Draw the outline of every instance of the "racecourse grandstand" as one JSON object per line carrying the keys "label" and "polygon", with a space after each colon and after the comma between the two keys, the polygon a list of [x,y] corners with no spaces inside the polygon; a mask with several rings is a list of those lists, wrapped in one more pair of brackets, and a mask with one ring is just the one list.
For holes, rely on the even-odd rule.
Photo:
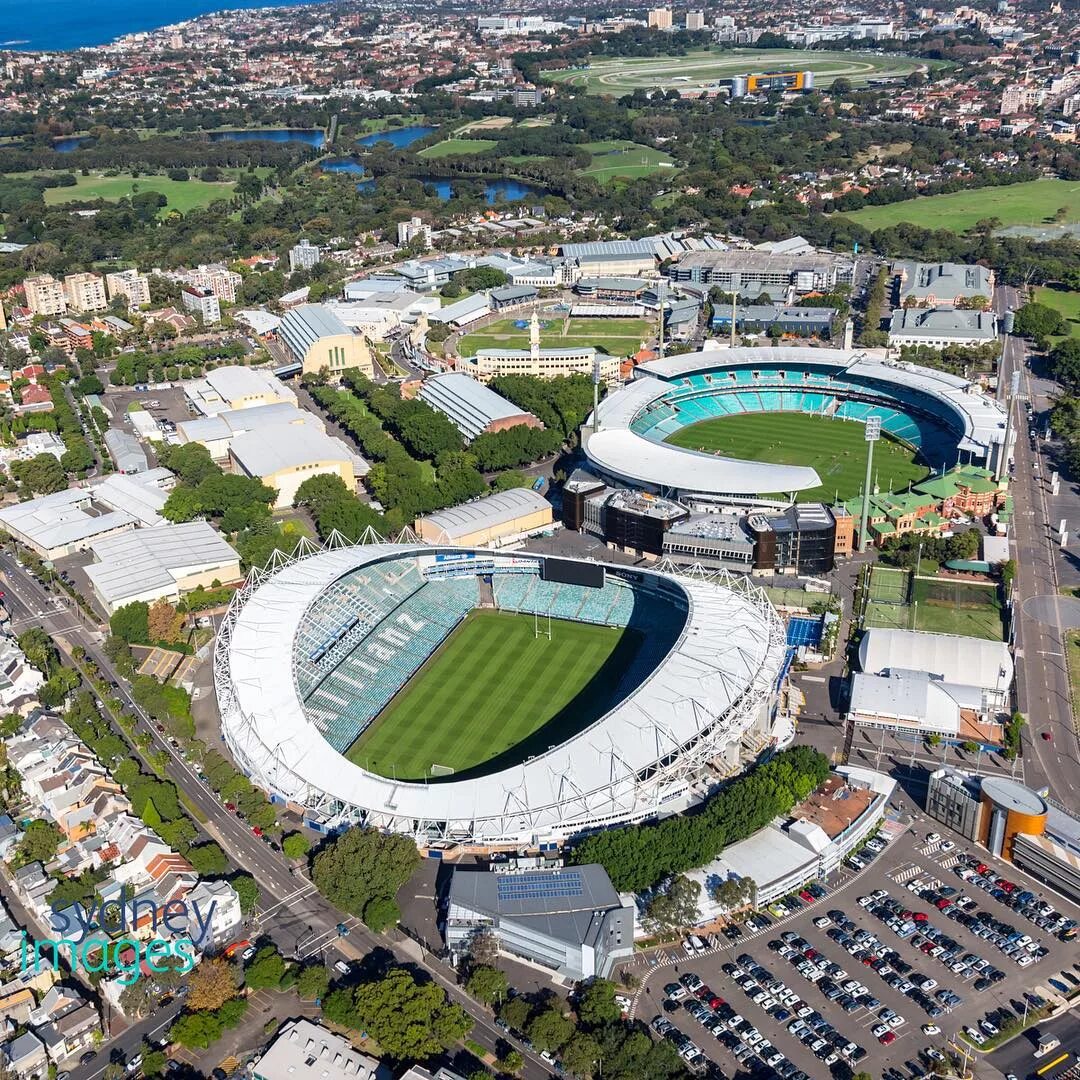
{"label": "racecourse grandstand", "polygon": [[751,413],[797,412],[863,423],[870,417],[880,417],[884,434],[910,447],[932,469],[959,459],[995,466],[1005,439],[1005,413],[996,401],[962,378],[913,365],[876,362],[859,353],[805,348],[740,348],[687,354],[638,366],[632,382],[606,399],[599,408],[598,431],[586,433],[586,454],[599,474],[674,497],[714,498],[755,496],[771,492],[797,492],[818,486],[820,480],[812,468],[744,461],[679,448],[665,443],[678,430],[708,420]]}

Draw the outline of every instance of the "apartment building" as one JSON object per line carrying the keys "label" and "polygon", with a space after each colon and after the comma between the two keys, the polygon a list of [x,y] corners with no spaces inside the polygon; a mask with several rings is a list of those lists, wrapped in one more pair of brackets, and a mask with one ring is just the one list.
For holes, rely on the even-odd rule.
{"label": "apartment building", "polygon": [[129,309],[151,303],[149,281],[147,276],[139,273],[138,269],[132,268],[107,274],[105,280],[108,295],[110,300],[121,296],[126,297]]}
{"label": "apartment building", "polygon": [[399,222],[397,226],[397,242],[399,247],[408,245],[418,238],[422,240],[425,248],[430,249],[432,245],[432,230],[431,225],[425,222],[420,217],[414,216],[407,221]]}
{"label": "apartment building", "polygon": [[322,252],[319,246],[313,244],[305,238],[289,250],[289,258],[290,272],[294,272],[300,269],[310,270],[322,260]]}
{"label": "apartment building", "polygon": [[24,287],[27,306],[34,315],[51,316],[64,314],[67,308],[67,302],[63,285],[50,274],[43,274],[24,279]]}
{"label": "apartment building", "polygon": [[661,30],[668,30],[672,28],[672,10],[669,8],[657,8],[648,10],[647,23],[649,28]]}
{"label": "apartment building", "polygon": [[209,290],[220,301],[235,303],[243,278],[238,272],[232,271],[220,264],[205,264],[197,267],[188,273],[187,278],[189,283],[197,287]]}
{"label": "apartment building", "polygon": [[64,292],[68,307],[83,312],[105,310],[108,305],[104,280],[98,275],[86,272],[65,276],[63,284]]}
{"label": "apartment building", "polygon": [[218,297],[207,287],[188,285],[181,290],[181,298],[184,308],[201,317],[204,324],[209,325],[219,322],[221,317]]}

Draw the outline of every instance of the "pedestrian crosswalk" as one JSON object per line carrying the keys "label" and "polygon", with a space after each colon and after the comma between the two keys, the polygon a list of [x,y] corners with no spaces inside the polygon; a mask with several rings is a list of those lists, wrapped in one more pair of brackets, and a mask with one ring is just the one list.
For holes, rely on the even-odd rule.
{"label": "pedestrian crosswalk", "polygon": [[892,872],[890,876],[895,883],[899,884],[903,884],[913,879],[918,876],[923,872],[921,867],[917,865],[908,865],[910,866],[900,868]]}

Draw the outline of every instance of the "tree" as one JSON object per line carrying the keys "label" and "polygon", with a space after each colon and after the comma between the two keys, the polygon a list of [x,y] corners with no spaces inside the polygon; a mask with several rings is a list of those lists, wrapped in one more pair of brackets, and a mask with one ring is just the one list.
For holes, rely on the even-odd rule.
{"label": "tree", "polygon": [[31,665],[46,676],[50,676],[59,665],[59,655],[51,637],[42,629],[35,627],[21,633],[17,639],[19,647]]}
{"label": "tree", "polygon": [[190,848],[187,854],[188,860],[201,877],[216,876],[223,875],[228,871],[229,865],[224,852],[219,845],[213,842],[207,842]]}
{"label": "tree", "polygon": [[547,1008],[534,1015],[528,1024],[527,1033],[530,1040],[540,1049],[555,1053],[569,1041],[574,1032],[574,1024],[556,1008]]}
{"label": "tree", "polygon": [[144,601],[135,601],[119,607],[110,617],[110,628],[113,636],[129,644],[147,644],[150,640],[148,615],[150,606]]}
{"label": "tree", "polygon": [[179,614],[174,606],[164,599],[160,599],[149,608],[147,614],[148,633],[150,641],[171,643],[180,639],[183,616]]}
{"label": "tree", "polygon": [[525,1062],[523,1054],[512,1046],[499,1061],[499,1068],[501,1072],[513,1074],[519,1073],[523,1069]]}
{"label": "tree", "polygon": [[1033,301],[1021,306],[1016,312],[1014,324],[1014,333],[1034,339],[1043,339],[1060,334],[1068,333],[1068,325],[1061,313],[1048,305]]}
{"label": "tree", "polygon": [[238,896],[242,914],[246,918],[250,916],[257,906],[260,895],[260,889],[256,881],[251,875],[244,873],[236,873],[229,879],[230,883]]}
{"label": "tree", "polygon": [[502,971],[496,968],[484,966],[477,966],[472,969],[466,983],[466,988],[469,994],[485,1004],[492,1004],[504,998],[508,987],[507,975]]}
{"label": "tree", "polygon": [[24,863],[39,861],[46,864],[55,857],[60,844],[64,839],[63,834],[56,825],[43,819],[35,819],[27,825],[18,849],[21,858]]}
{"label": "tree", "polygon": [[675,876],[665,889],[656,893],[648,904],[645,914],[646,922],[659,932],[673,932],[689,926],[695,925],[700,917],[698,903],[701,887],[700,883],[680,874]]}
{"label": "tree", "polygon": [[245,969],[245,980],[249,989],[255,990],[265,988],[279,988],[285,976],[286,965],[283,957],[274,945],[266,945],[259,949]]}
{"label": "tree", "polygon": [[294,832],[285,836],[282,841],[282,851],[286,858],[293,859],[300,859],[307,855],[310,848],[310,844],[306,837],[300,832]]}
{"label": "tree", "polygon": [[561,1057],[562,1062],[567,1071],[578,1077],[587,1078],[591,1077],[601,1056],[601,1049],[599,1043],[588,1034],[578,1032],[570,1040],[562,1050]]}
{"label": "tree", "polygon": [[316,886],[330,901],[351,914],[362,917],[369,902],[377,898],[393,899],[399,889],[420,865],[420,857],[415,844],[405,836],[383,834],[377,830],[355,827],[327,842],[315,856],[312,865],[312,879]]}
{"label": "tree", "polygon": [[400,920],[401,914],[396,900],[391,897],[374,897],[365,904],[362,917],[363,921],[369,928],[377,933],[381,933],[393,926]]}
{"label": "tree", "polygon": [[523,996],[516,996],[504,1002],[499,1009],[499,1017],[513,1030],[520,1033],[525,1033],[533,1008]]}
{"label": "tree", "polygon": [[615,1000],[615,986],[610,980],[597,978],[580,994],[576,1008],[579,1020],[587,1026],[591,1027],[619,1020],[622,1010]]}
{"label": "tree", "polygon": [[236,967],[221,957],[204,958],[191,973],[188,980],[189,991],[186,1006],[193,1011],[213,1011],[236,996],[238,984]]}
{"label": "tree", "polygon": [[330,982],[330,973],[324,964],[310,964],[301,969],[298,976],[296,985],[299,996],[305,1000],[321,1000],[326,997]]}
{"label": "tree", "polygon": [[433,982],[419,983],[406,968],[392,968],[382,979],[361,984],[350,998],[340,999],[335,991],[327,1000],[335,1003],[326,1013],[337,1022],[343,1013],[349,1017],[350,1025],[366,1030],[387,1055],[400,1060],[424,1060],[456,1044],[472,1028],[472,1021],[461,1007],[449,1002],[443,990]]}
{"label": "tree", "polygon": [[67,486],[67,477],[64,468],[54,455],[46,452],[37,455],[25,461],[16,461],[11,464],[10,469],[12,476],[19,482],[24,484],[36,495],[50,494],[65,490]]}
{"label": "tree", "polygon": [[472,965],[494,967],[500,954],[500,947],[498,937],[490,929],[480,929],[473,933],[468,940],[468,952]]}
{"label": "tree", "polygon": [[172,1040],[189,1049],[206,1049],[222,1035],[223,1025],[221,1021],[215,1014],[208,1012],[193,1012],[181,1015],[171,1029],[169,1035]]}

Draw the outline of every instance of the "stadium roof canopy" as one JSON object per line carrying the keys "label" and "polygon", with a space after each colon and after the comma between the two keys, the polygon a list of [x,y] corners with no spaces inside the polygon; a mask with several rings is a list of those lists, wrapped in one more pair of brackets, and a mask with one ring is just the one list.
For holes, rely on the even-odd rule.
{"label": "stadium roof canopy", "polygon": [[819,486],[821,480],[812,468],[771,464],[706,454],[655,441],[631,430],[631,423],[654,402],[677,390],[677,381],[694,375],[757,364],[770,368],[833,368],[834,375],[881,382],[916,391],[938,402],[943,419],[948,418],[959,439],[959,449],[981,459],[987,458],[993,445],[1004,441],[1006,414],[995,400],[975,390],[967,379],[906,363],[886,363],[870,359],[863,352],[799,347],[765,347],[706,350],[648,362],[635,369],[635,378],[627,386],[609,395],[599,406],[599,432],[584,432],[585,453],[596,468],[606,475],[668,491],[696,492],[713,495],[751,495],[800,491]]}
{"label": "stadium roof canopy", "polygon": [[[710,578],[682,577],[634,568],[661,591],[684,596],[688,606],[687,621],[670,652],[648,678],[604,716],[564,742],[520,764],[481,776],[428,784],[402,782],[369,773],[340,754],[322,736],[299,700],[294,669],[294,641],[310,606],[340,577],[379,561],[445,554],[460,559],[467,556],[461,548],[377,543],[322,551],[297,559],[267,575],[256,573],[235,597],[218,638],[215,656],[215,680],[225,741],[257,785],[306,806],[326,824],[360,822],[429,839],[514,843],[534,837],[569,835],[589,827],[641,818],[684,807],[692,797],[691,780],[722,749],[736,743],[768,709],[786,650],[784,627],[761,590],[747,581],[722,573]],[[480,553],[492,558],[544,561],[542,555]]]}

